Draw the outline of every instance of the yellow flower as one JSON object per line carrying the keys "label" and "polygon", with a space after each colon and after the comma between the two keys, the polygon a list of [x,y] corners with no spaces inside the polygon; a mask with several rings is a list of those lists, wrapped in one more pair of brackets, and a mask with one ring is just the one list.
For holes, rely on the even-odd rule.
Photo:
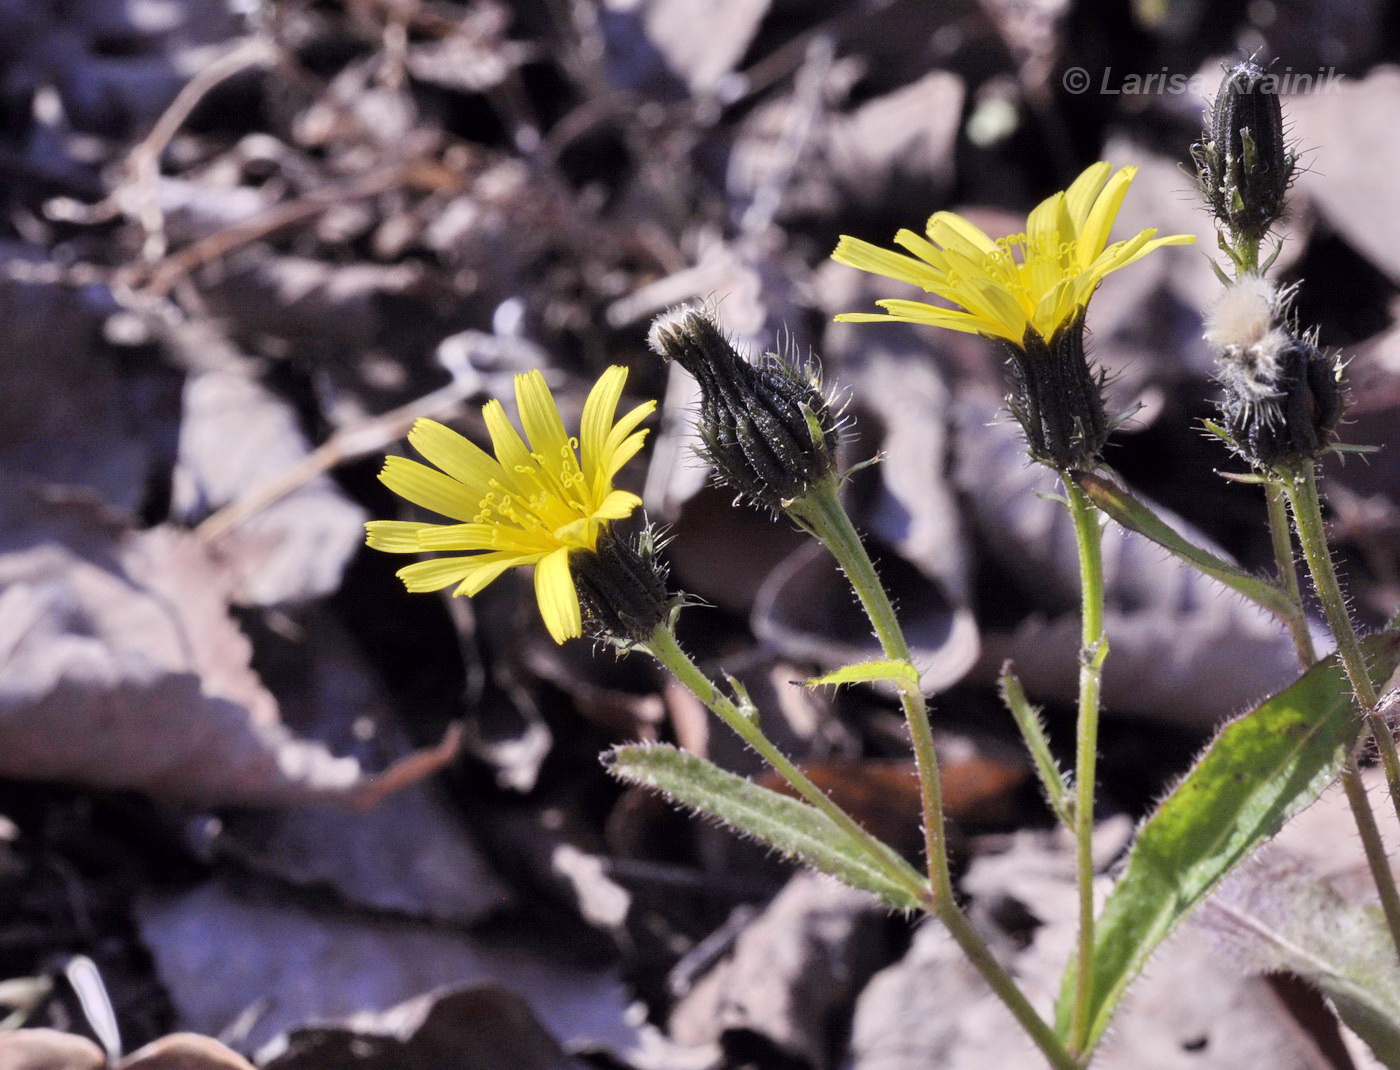
{"label": "yellow flower", "polygon": [[628,374],[624,367],[607,368],[585,401],[579,437],[569,438],[552,395],[538,369],[515,377],[516,402],[529,444],[515,431],[498,399],[482,407],[495,458],[444,425],[425,419],[418,419],[407,438],[433,468],[404,457],[389,456],[379,478],[391,490],[414,504],[457,521],[454,525],[380,520],[367,523],[368,546],[387,552],[476,551],[470,556],[445,557],[413,563],[397,571],[410,592],[433,592],[457,583],[454,595],[476,595],[509,568],[533,564],[536,597],[547,629],[558,644],[582,634],[580,605],[569,563],[570,553],[596,552],[600,536],[610,522],[627,517],[641,502],[635,494],[613,488],[615,474],[640,450],[647,432],[633,430],[655,408],[655,401],[641,404],[614,423],[614,415]]}
{"label": "yellow flower", "polygon": [[1195,243],[1194,235],[1179,234],[1157,239],[1155,230],[1143,230],[1133,238],[1107,245],[1110,230],[1137,169],[1128,165],[1110,176],[1111,164],[1099,161],[1084,171],[1068,189],[1043,200],[1030,214],[1025,232],[994,241],[979,228],[955,213],[937,212],[927,221],[927,239],[903,228],[893,240],[912,257],[843,235],[832,257],[840,263],[921,287],[959,307],[947,308],[916,301],[893,299],[877,302],[887,313],[848,313],[835,317],[843,322],[898,321],[928,324],[1000,338],[1021,346],[1029,328],[1048,340],[1086,304],[1099,284],[1108,274],[1127,266],[1161,246]]}

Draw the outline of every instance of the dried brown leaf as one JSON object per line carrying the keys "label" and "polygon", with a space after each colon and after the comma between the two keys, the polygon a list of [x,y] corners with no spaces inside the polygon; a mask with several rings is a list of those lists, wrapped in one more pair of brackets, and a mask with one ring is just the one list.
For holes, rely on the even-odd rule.
{"label": "dried brown leaf", "polygon": [[251,646],[228,613],[226,579],[192,535],[167,527],[124,536],[85,506],[44,509],[34,487],[18,487],[6,494],[8,510],[22,510],[31,523],[9,533],[7,553],[0,553],[0,775],[140,791],[157,798],[210,805],[289,805],[315,802],[362,806],[450,761],[456,741],[373,776],[354,759],[335,756],[322,744],[295,737],[280,720],[277,704],[250,666]]}

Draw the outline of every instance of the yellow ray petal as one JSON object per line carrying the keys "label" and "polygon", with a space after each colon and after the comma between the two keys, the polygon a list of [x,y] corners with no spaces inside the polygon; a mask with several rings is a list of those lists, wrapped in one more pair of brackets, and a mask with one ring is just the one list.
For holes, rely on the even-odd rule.
{"label": "yellow ray petal", "polygon": [[908,317],[884,313],[839,313],[834,318],[834,322],[861,323],[909,322]]}
{"label": "yellow ray petal", "polygon": [[1067,207],[1076,230],[1082,231],[1095,201],[1112,171],[1112,165],[1104,161],[1099,161],[1084,170],[1065,192]]}
{"label": "yellow ray petal", "polygon": [[525,489],[527,495],[533,488],[533,483],[522,479],[522,467],[528,472],[538,467],[530,456],[529,449],[509,420],[500,401],[493,398],[483,406],[482,413],[495,454],[511,486]]}
{"label": "yellow ray petal", "polygon": [[592,389],[585,402],[580,425],[580,449],[581,467],[590,488],[596,493],[599,483],[597,476],[604,462],[604,451],[612,423],[628,374],[627,369],[620,366],[612,366],[606,370]]}
{"label": "yellow ray petal", "polygon": [[631,492],[619,490],[613,490],[599,506],[595,514],[598,519],[613,521],[625,519],[637,508],[642,504],[641,497]]}
{"label": "yellow ray petal", "polygon": [[1132,166],[1125,166],[1113,175],[1095,201],[1088,217],[1082,228],[1078,247],[1080,264],[1086,266],[1092,263],[1104,250],[1114,222],[1138,169]]}
{"label": "yellow ray petal", "polygon": [[466,551],[504,549],[500,544],[502,525],[491,523],[466,523],[454,525],[432,525],[430,529],[420,534],[420,549]]}
{"label": "yellow ray petal", "polygon": [[[1178,234],[1155,239],[1155,230],[1148,230],[1140,233],[1136,238],[1123,243],[1112,256],[1112,266],[1103,271],[1104,276],[1134,263],[1159,247],[1196,244],[1196,235]],[[1098,269],[1097,264],[1093,270]]]}
{"label": "yellow ray petal", "polygon": [[938,282],[942,275],[930,264],[849,236],[841,236],[833,256],[840,263],[927,289],[931,283]]}
{"label": "yellow ray petal", "polygon": [[[632,430],[655,409],[656,401],[648,401],[634,408],[615,424],[609,433],[600,461],[599,481],[592,488],[594,500],[601,501],[611,489],[611,480],[620,469],[639,449],[645,438],[630,446]],[[644,437],[647,432],[640,432]]]}
{"label": "yellow ray petal", "polygon": [[1038,332],[1048,341],[1052,338],[1056,329],[1074,307],[1072,299],[1076,292],[1071,279],[1061,279],[1046,293],[1042,296],[1038,304],[1032,321]]}
{"label": "yellow ray petal", "polygon": [[1027,262],[1035,260],[1059,261],[1059,249],[1068,236],[1061,234],[1061,224],[1067,218],[1064,205],[1066,195],[1061,191],[1040,202],[1029,214],[1027,224],[1028,253]]}
{"label": "yellow ray petal", "polygon": [[[994,319],[973,315],[967,312],[941,308],[923,303],[896,299],[887,299],[876,303],[888,311],[893,318],[903,321],[938,326],[973,334],[992,334],[1003,337],[1009,337],[1005,325]],[[1013,340],[1020,342],[1020,333]]]}
{"label": "yellow ray petal", "polygon": [[475,567],[471,557],[448,557],[414,563],[399,569],[396,574],[404,583],[407,590],[414,593],[425,593],[439,590],[462,581]]}
{"label": "yellow ray petal", "polygon": [[605,484],[610,490],[613,477],[638,453],[645,443],[649,431],[643,430],[637,432],[625,439],[609,454],[609,458],[603,473],[605,477]]}
{"label": "yellow ray petal", "polygon": [[543,463],[553,472],[562,462],[564,453],[571,448],[557,405],[542,373],[537,369],[516,376],[514,381],[517,405],[530,446],[534,453],[544,459]]}
{"label": "yellow ray petal", "polygon": [[976,293],[977,299],[975,306],[969,303],[968,310],[982,319],[996,323],[1004,327],[1007,335],[1018,341],[1023,337],[1029,318],[1028,311],[1020,303],[1012,292],[988,280],[973,280],[965,288]]}
{"label": "yellow ray petal", "polygon": [[469,521],[476,514],[478,498],[460,483],[446,475],[410,459],[396,456],[387,457],[378,478],[394,493],[421,507],[459,521]]}
{"label": "yellow ray petal", "polygon": [[591,516],[579,518],[560,527],[553,532],[553,543],[551,550],[556,549],[560,546],[570,549],[593,550],[596,546],[599,532],[602,525],[598,519]]}
{"label": "yellow ray petal", "polygon": [[961,216],[950,212],[937,212],[930,217],[926,226],[926,232],[931,241],[946,248],[956,249],[973,258],[995,254],[999,251],[996,243],[977,226]]}
{"label": "yellow ray petal", "polygon": [[465,559],[473,566],[473,570],[466,574],[458,587],[454,590],[453,595],[470,597],[479,593],[506,571],[511,568],[535,563],[541,555],[524,555],[504,552],[484,554]]}
{"label": "yellow ray petal", "polygon": [[393,521],[371,521],[366,524],[367,537],[366,543],[370,548],[391,553],[418,553],[422,549],[419,544],[419,536],[422,531],[437,529],[440,525],[425,523]]}
{"label": "yellow ray petal", "polygon": [[928,263],[940,276],[944,275],[943,251],[935,246],[924,237],[908,229],[901,229],[896,235],[894,240],[896,244],[902,246],[919,259]]}
{"label": "yellow ray petal", "polygon": [[489,491],[492,479],[500,480],[502,475],[501,467],[494,458],[455,431],[433,420],[420,418],[414,424],[408,435],[409,443],[428,461],[472,490],[479,498]]}
{"label": "yellow ray petal", "polygon": [[561,644],[568,639],[582,635],[581,610],[568,563],[569,550],[565,548],[546,555],[535,566],[535,592],[543,620],[549,633],[556,643]]}

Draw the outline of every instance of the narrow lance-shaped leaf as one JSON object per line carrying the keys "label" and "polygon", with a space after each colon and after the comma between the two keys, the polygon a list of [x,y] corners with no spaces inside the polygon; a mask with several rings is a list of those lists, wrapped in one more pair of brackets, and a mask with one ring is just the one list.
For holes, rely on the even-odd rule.
{"label": "narrow lance-shaped leaf", "polygon": [[1122,488],[1097,474],[1075,473],[1076,481],[1097,507],[1126,529],[1141,535],[1257,604],[1281,620],[1287,621],[1297,614],[1297,607],[1282,589],[1271,582],[1254,575],[1194,544],[1172,528],[1150,509]]}
{"label": "narrow lance-shaped leaf", "polygon": [[679,804],[709,816],[855,888],[871,892],[893,908],[910,911],[923,909],[924,878],[908,863],[894,855],[878,858],[859,848],[835,823],[809,804],[775,792],[722,769],[707,760],[666,745],[630,745],[616,748],[603,756],[604,767],[621,780],[658,789]]}
{"label": "narrow lance-shaped leaf", "polygon": [[918,689],[920,685],[919,671],[908,661],[893,659],[882,659],[848,665],[806,681],[804,686],[811,688],[832,685],[877,682],[894,682],[904,689]]}
{"label": "narrow lance-shaped leaf", "polygon": [[1003,701],[1015,720],[1033,760],[1042,789],[1053,812],[1067,828],[1073,826],[1072,811],[1065,778],[1053,756],[1039,711],[1029,703],[1019,680],[1012,671],[1008,661],[1003,667],[1000,684]]}
{"label": "narrow lance-shaped leaf", "polygon": [[[1090,1045],[1101,1037],[1121,996],[1161,942],[1227,873],[1276,833],[1286,819],[1310,803],[1335,779],[1360,727],[1345,674],[1334,656],[1317,664],[1290,687],[1226,726],[1200,757],[1192,770],[1140,829],[1120,878],[1111,892],[1095,930],[1094,974],[1089,997]],[[1372,672],[1383,682],[1400,662],[1400,633],[1389,633],[1366,640],[1365,647]],[[1057,1030],[1067,1036],[1074,988],[1073,966],[1066,972],[1057,1009]]]}

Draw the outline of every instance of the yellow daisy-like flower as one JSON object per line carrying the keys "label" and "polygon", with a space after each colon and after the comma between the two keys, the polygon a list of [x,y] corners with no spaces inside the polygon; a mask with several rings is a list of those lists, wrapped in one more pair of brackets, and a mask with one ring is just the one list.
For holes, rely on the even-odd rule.
{"label": "yellow daisy-like flower", "polygon": [[642,447],[647,432],[634,430],[655,408],[655,401],[640,404],[614,423],[614,416],[628,374],[625,367],[609,367],[586,399],[578,438],[569,438],[552,394],[538,369],[515,377],[515,396],[528,444],[513,427],[499,399],[482,407],[495,458],[446,426],[424,418],[415,422],[408,441],[434,468],[404,457],[389,456],[378,478],[396,494],[421,507],[458,522],[449,524],[373,520],[367,526],[369,547],[388,552],[471,551],[471,556],[446,557],[412,563],[397,572],[410,592],[432,592],[457,584],[454,595],[476,595],[511,567],[533,565],[536,597],[547,629],[557,643],[582,635],[580,603],[568,561],[571,553],[594,552],[608,523],[628,517],[641,502],[636,494],[613,488],[614,476]]}
{"label": "yellow daisy-like flower", "polygon": [[877,302],[886,313],[847,313],[835,317],[842,321],[865,322],[888,320],[928,324],[1005,339],[1020,347],[1029,328],[1048,340],[1086,304],[1099,284],[1109,274],[1131,264],[1161,246],[1195,243],[1194,235],[1179,234],[1157,239],[1155,229],[1143,230],[1132,238],[1107,245],[1110,230],[1137,169],[1127,165],[1111,175],[1111,164],[1099,161],[1084,171],[1069,188],[1042,201],[1028,216],[1026,232],[995,240],[954,212],[937,212],[928,220],[925,238],[903,228],[893,240],[913,256],[898,253],[849,236],[842,236],[832,257],[840,263],[918,286],[959,307],[946,308],[910,300],[891,299]]}

